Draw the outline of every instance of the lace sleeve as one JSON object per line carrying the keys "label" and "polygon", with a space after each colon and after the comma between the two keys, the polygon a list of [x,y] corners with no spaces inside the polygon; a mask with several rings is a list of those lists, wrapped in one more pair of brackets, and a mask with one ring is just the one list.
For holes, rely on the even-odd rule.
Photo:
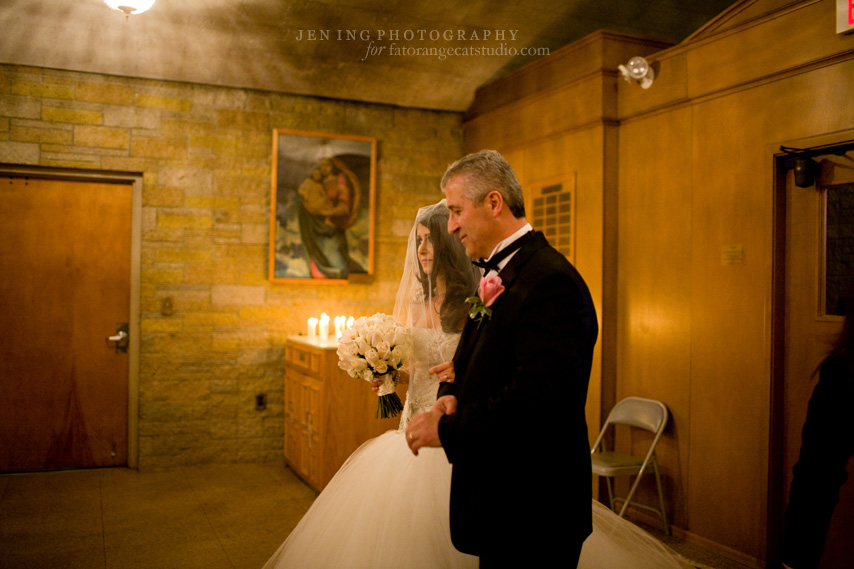
{"label": "lace sleeve", "polygon": [[404,429],[411,418],[430,409],[436,403],[439,380],[435,376],[431,376],[426,372],[433,366],[448,361],[453,357],[460,335],[455,333],[448,333],[438,330],[427,328],[414,328],[412,335],[412,358],[409,371],[410,377],[406,401],[402,415],[399,429]]}

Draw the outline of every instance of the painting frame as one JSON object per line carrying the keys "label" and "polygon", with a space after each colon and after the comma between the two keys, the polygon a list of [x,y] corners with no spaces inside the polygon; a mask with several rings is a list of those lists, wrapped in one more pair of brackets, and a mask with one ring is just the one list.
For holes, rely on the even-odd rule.
{"label": "painting frame", "polygon": [[369,282],[374,275],[375,214],[377,139],[358,135],[325,133],[313,131],[273,128],[268,277],[273,283],[320,284],[341,284]]}

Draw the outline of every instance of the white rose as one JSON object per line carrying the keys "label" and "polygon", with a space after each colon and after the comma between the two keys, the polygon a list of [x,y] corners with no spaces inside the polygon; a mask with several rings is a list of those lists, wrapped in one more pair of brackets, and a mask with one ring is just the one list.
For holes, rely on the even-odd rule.
{"label": "white rose", "polygon": [[374,366],[373,364],[375,374],[382,375],[388,372],[389,370],[388,366],[385,361],[379,360]]}
{"label": "white rose", "polygon": [[363,371],[367,368],[367,363],[363,358],[347,354],[341,356],[338,364],[340,368],[348,372],[351,376],[356,377],[356,374]]}
{"label": "white rose", "polygon": [[343,359],[338,361],[338,367],[349,374],[352,377],[357,377],[351,365]]}
{"label": "white rose", "polygon": [[391,318],[387,317],[381,324],[378,328],[385,334],[393,333],[396,325],[394,321]]}
{"label": "white rose", "polygon": [[366,332],[365,340],[372,346],[375,346],[382,341],[382,333],[379,329],[374,327]]}
{"label": "white rose", "polygon": [[397,363],[398,361],[398,366],[407,364],[409,357],[409,350],[406,345],[400,344],[402,345],[396,345],[392,350],[392,357]]}
{"label": "white rose", "polygon": [[350,362],[350,366],[354,371],[359,372],[363,371],[367,369],[367,363],[365,359],[358,357],[353,357]]}
{"label": "white rose", "polygon": [[391,349],[386,358],[389,366],[395,369],[399,368],[401,366],[400,353],[400,349]]}
{"label": "white rose", "polygon": [[372,349],[367,350],[364,355],[367,362],[371,367],[376,367],[376,364],[380,361],[378,353],[375,349],[371,348]]}
{"label": "white rose", "polygon": [[384,340],[375,344],[375,348],[379,357],[383,359],[386,359],[389,353],[390,349],[389,343]]}
{"label": "white rose", "polygon": [[337,351],[337,355],[341,358],[348,356],[352,356],[357,354],[358,352],[354,342],[340,342]]}

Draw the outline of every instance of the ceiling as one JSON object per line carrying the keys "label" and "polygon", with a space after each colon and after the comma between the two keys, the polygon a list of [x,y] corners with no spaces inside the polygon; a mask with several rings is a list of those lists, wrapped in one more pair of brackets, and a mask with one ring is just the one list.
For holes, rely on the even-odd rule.
{"label": "ceiling", "polygon": [[[158,0],[148,12],[127,18],[98,0],[3,0],[0,6],[0,62],[155,79],[162,79],[372,102],[429,109],[463,111],[469,107],[476,89],[534,60],[601,28],[635,35],[676,44],[728,7],[734,0],[429,0]],[[438,49],[459,50],[454,54],[440,59]],[[523,48],[536,48],[536,55],[522,55]],[[482,53],[460,52],[480,48]],[[414,50],[432,50],[427,55]]]}

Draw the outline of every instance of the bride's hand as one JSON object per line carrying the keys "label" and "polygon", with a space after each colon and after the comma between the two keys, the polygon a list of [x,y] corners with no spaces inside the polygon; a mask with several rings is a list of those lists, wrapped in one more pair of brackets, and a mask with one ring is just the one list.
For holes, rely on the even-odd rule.
{"label": "bride's hand", "polygon": [[[408,370],[402,367],[398,369],[395,373],[397,374],[396,379],[397,384],[409,384],[409,377]],[[371,390],[374,392],[378,392],[379,388],[384,382],[380,380],[375,380],[370,382],[371,386]]]}
{"label": "bride's hand", "polygon": [[419,448],[426,447],[442,447],[438,432],[438,424],[443,415],[455,413],[458,402],[454,396],[443,396],[438,399],[431,410],[414,417],[406,429],[406,441],[413,454],[417,456]]}
{"label": "bride's hand", "polygon": [[427,374],[435,374],[441,382],[453,383],[455,379],[454,365],[453,361],[449,361],[430,368]]}
{"label": "bride's hand", "polygon": [[457,400],[455,396],[451,395],[439,397],[431,410],[438,411],[445,415],[447,415],[455,413],[457,408]]}

